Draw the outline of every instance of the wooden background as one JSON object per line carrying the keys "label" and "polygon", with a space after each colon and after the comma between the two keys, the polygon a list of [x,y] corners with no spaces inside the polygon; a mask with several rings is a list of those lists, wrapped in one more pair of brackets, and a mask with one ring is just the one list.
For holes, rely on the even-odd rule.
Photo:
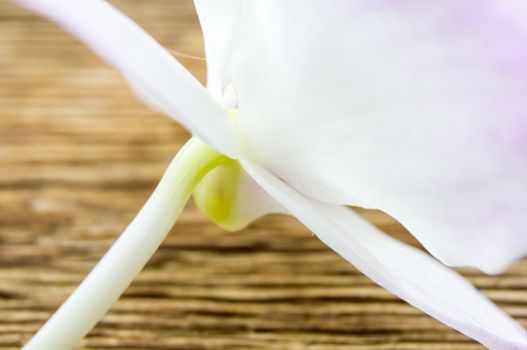
{"label": "wooden background", "polygon": [[[0,349],[18,349],[42,324],[82,279],[133,217],[154,187],[171,158],[189,136],[181,127],[137,101],[119,75],[73,39],[51,24],[7,2],[0,0]],[[190,204],[165,243],[119,302],[81,344],[81,349],[482,349],[479,345],[409,306],[375,285],[327,248],[292,218],[275,216],[261,219],[242,232],[226,233],[214,226]],[[201,34],[191,2],[178,0],[121,0],[116,4],[142,25],[165,46],[192,55],[203,56]],[[465,271],[466,275],[507,311],[527,325],[527,263],[519,263],[502,276],[488,277],[473,271]],[[403,229],[386,216],[375,212],[364,212],[372,221],[386,231],[406,241],[412,241]],[[206,67],[201,60],[181,59],[203,82]]]}

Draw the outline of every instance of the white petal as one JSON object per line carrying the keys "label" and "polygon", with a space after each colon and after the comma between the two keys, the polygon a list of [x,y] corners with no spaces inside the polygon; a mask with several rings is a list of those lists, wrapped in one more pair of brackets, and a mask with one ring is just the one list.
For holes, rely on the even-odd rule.
{"label": "white petal", "polygon": [[[527,252],[527,87],[527,2],[523,0],[451,0],[433,1],[333,0],[330,7],[324,0],[246,1],[235,24],[236,30],[215,37],[205,29],[205,36],[222,40],[231,53],[229,62],[223,55],[218,65],[229,67],[232,76],[221,79],[233,81],[239,100],[239,121],[246,153],[304,194],[325,201],[343,204],[361,204],[381,209],[399,220],[436,256],[447,264],[475,266],[487,272],[498,272]],[[211,61],[217,56],[208,52]]]}
{"label": "white petal", "polygon": [[14,0],[19,4],[35,11],[60,25],[88,46],[109,63],[122,72],[125,77],[135,86],[142,96],[147,96],[147,100],[160,108],[206,142],[223,153],[233,157],[237,157],[237,139],[227,112],[214,100],[197,80],[162,47],[136,24],[105,1],[98,0],[73,1],[69,0]]}
{"label": "white petal", "polygon": [[220,1],[212,0],[196,0],[194,1],[204,35],[204,41],[207,60],[207,86],[210,92],[220,101],[224,91],[231,81],[231,53],[235,46],[234,39],[237,37],[240,23],[243,6],[243,1],[235,0],[224,0]]}
{"label": "white petal", "polygon": [[379,231],[346,207],[324,203],[305,197],[262,168],[249,161],[242,160],[243,166],[259,185],[309,228],[326,244],[376,282],[411,304],[450,326],[475,339],[491,349],[507,350],[512,349],[527,349],[527,334],[522,327],[482,295],[469,283],[459,275],[423,252],[395,240]]}

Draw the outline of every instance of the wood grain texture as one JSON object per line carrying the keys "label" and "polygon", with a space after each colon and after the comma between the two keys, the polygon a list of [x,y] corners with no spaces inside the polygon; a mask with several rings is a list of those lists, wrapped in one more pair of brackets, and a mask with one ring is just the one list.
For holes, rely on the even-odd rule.
{"label": "wood grain texture", "polygon": [[[175,123],[138,102],[119,75],[73,39],[51,24],[7,2],[0,0],[0,349],[18,349],[43,323],[90,270],[136,213],[151,192],[171,158],[190,135]],[[111,311],[80,345],[79,349],[394,349],[408,350],[429,349],[482,349],[479,345],[409,306],[374,284],[327,248],[292,218],[276,216],[263,218],[241,232],[227,234],[211,223],[190,204],[166,241],[141,274]],[[191,2],[178,0],[124,0],[115,3],[148,30],[165,46],[192,55],[203,56],[201,35]],[[509,313],[527,325],[527,263],[521,262],[502,275],[490,277],[468,270],[463,273]],[[410,243],[416,244],[401,227],[388,217],[377,212],[363,212],[370,220],[387,232]],[[204,61],[181,59],[184,64],[203,81],[205,74]]]}

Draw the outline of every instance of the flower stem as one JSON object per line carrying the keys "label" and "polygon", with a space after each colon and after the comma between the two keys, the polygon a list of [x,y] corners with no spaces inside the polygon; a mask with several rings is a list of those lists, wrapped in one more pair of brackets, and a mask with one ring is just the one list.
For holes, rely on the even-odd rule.
{"label": "flower stem", "polygon": [[83,338],[103,316],[124,291],[158,248],[172,227],[196,186],[204,175],[217,166],[229,160],[228,158],[193,137],[178,153],[171,163],[154,192],[137,215],[110,249],[80,285],[32,339],[25,345],[24,350],[69,350]]}

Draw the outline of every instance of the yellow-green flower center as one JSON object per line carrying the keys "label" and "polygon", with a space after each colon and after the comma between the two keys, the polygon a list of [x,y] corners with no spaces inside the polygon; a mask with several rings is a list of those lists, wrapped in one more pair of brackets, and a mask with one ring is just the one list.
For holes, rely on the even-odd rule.
{"label": "yellow-green flower center", "polygon": [[[228,159],[205,175],[195,189],[193,194],[196,205],[212,220],[221,227],[228,230],[236,230],[242,227],[237,218],[237,210],[238,200],[243,182],[244,172],[239,162],[233,159]],[[237,118],[238,113],[238,109],[227,109],[233,121]]]}

